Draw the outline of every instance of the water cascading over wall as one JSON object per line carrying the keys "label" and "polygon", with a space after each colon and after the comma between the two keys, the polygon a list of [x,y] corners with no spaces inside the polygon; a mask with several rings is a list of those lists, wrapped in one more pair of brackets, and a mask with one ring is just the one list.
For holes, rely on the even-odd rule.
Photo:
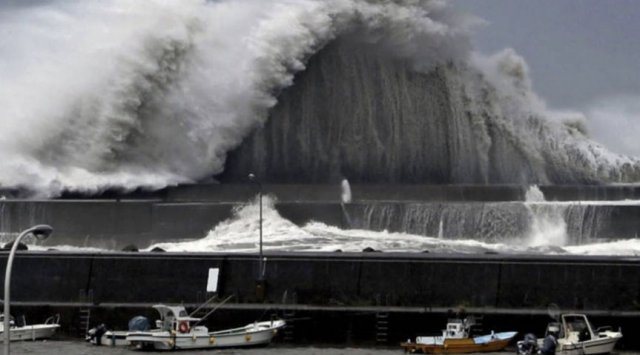
{"label": "water cascading over wall", "polygon": [[401,232],[445,239],[471,239],[491,243],[508,243],[522,241],[530,244],[553,245],[575,245],[586,244],[609,238],[634,237],[630,235],[614,235],[611,226],[611,214],[617,206],[592,205],[575,203],[569,204],[513,202],[488,203],[478,202],[455,203],[447,202],[419,203],[385,202],[357,203],[348,206],[348,213],[352,228],[380,231]]}
{"label": "water cascading over wall", "polygon": [[[222,178],[231,180],[245,175],[246,171],[255,170],[270,181],[312,181],[316,182],[335,181],[344,176],[355,182],[482,182],[519,179],[515,176],[501,176],[505,171],[489,171],[476,147],[483,145],[485,132],[475,132],[473,118],[461,110],[456,103],[463,88],[452,80],[458,70],[452,66],[443,66],[427,74],[415,74],[407,62],[394,59],[372,46],[344,39],[331,44],[310,60],[307,70],[297,77],[293,87],[284,91],[279,97],[279,104],[272,110],[268,123],[245,141],[240,149],[230,155]],[[518,166],[514,171],[531,170],[521,164],[524,158],[515,156],[511,160]],[[517,148],[507,150],[517,152]]]}
{"label": "water cascading over wall", "polygon": [[244,178],[248,172],[257,172],[265,181],[282,182],[338,182],[343,176],[354,182],[413,183],[522,183],[596,183],[614,179],[632,178],[636,173],[632,165],[625,170],[593,161],[588,144],[572,143],[581,132],[557,122],[552,123],[535,113],[517,108],[519,117],[514,117],[493,87],[477,69],[472,69],[463,64],[441,65],[426,73],[417,72],[408,60],[397,59],[378,46],[344,38],[331,43],[310,59],[306,70],[298,74],[293,85],[282,92],[264,127],[258,129],[236,150],[229,153],[224,172],[218,177],[223,181],[234,181]]}

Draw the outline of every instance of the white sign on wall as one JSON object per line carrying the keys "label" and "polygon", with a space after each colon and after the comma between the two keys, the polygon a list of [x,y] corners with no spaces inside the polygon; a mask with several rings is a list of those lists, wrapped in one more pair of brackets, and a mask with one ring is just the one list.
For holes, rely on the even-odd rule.
{"label": "white sign on wall", "polygon": [[217,292],[218,281],[219,277],[219,268],[210,268],[209,271],[206,291],[209,292]]}

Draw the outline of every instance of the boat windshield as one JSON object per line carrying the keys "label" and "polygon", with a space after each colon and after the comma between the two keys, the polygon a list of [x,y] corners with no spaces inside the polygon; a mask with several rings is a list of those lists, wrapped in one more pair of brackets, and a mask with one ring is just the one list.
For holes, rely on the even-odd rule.
{"label": "boat windshield", "polygon": [[587,328],[587,325],[585,319],[581,317],[566,317],[565,320],[567,328],[567,331],[574,332],[576,331],[579,332]]}
{"label": "boat windshield", "polygon": [[591,338],[591,331],[586,317],[578,315],[579,316],[567,316],[564,318],[566,329],[567,335],[578,333],[581,341],[587,339]]}

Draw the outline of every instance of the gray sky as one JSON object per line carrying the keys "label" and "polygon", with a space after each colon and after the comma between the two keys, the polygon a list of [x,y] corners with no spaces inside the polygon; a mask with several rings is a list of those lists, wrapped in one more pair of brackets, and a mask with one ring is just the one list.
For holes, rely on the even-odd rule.
{"label": "gray sky", "polygon": [[640,0],[617,0],[613,1],[593,0],[537,0],[533,1],[497,0],[455,0],[454,4],[490,22],[479,29],[474,39],[475,48],[484,53],[492,53],[507,47],[513,48],[525,58],[530,67],[535,90],[554,108],[584,109],[597,100],[612,96],[627,95],[640,97]]}

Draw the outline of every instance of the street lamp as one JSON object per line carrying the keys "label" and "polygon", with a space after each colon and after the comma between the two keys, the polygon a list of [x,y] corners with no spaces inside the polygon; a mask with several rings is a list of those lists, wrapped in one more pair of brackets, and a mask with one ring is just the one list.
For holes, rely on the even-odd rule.
{"label": "street lamp", "polygon": [[262,216],[262,185],[260,181],[256,177],[252,172],[248,176],[249,180],[257,184],[259,188],[259,261],[260,259],[259,266],[259,272],[258,281],[262,281],[264,278],[264,271],[265,273],[263,262],[263,234],[262,221],[263,217]]}
{"label": "street lamp", "polygon": [[5,344],[4,349],[4,355],[10,355],[10,285],[12,266],[15,253],[22,238],[30,234],[40,240],[48,238],[53,231],[53,227],[46,225],[37,225],[21,232],[14,242],[7,261],[6,267],[4,289],[4,340]]}

